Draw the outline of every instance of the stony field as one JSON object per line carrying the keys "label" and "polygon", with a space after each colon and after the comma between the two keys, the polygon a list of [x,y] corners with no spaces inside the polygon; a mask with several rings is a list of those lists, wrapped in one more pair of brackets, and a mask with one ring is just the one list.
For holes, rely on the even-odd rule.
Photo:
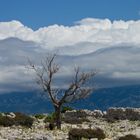
{"label": "stony field", "polygon": [[[74,133],[72,137],[73,140],[80,140],[80,138],[83,140],[89,139],[94,140],[102,140],[100,139],[109,140],[140,140],[140,109],[134,109],[126,108],[128,109],[120,108],[114,108],[110,109],[106,112],[102,112],[98,110],[93,111],[85,110],[75,111],[77,110],[69,111],[68,111],[62,115],[62,129],[58,130],[54,128],[54,130],[49,130],[48,126],[50,122],[44,122],[44,120],[46,116],[45,115],[42,117],[38,117],[32,116],[34,119],[33,123],[31,127],[27,127],[18,125],[14,125],[3,127],[5,126],[0,126],[0,140],[65,140],[70,139],[69,132],[70,130],[74,129]],[[102,131],[99,131],[105,135],[101,138],[98,138],[101,136],[99,136],[92,138],[85,138],[81,136],[79,139],[74,136],[80,135],[84,135],[82,134],[87,130],[95,130],[97,131],[94,132],[99,133],[98,129]],[[10,113],[7,117],[14,117],[14,113]],[[84,130],[82,133],[82,129]],[[96,135],[100,135],[102,134],[98,134]],[[78,134],[76,132],[77,130]],[[122,137],[127,137],[125,138]]]}

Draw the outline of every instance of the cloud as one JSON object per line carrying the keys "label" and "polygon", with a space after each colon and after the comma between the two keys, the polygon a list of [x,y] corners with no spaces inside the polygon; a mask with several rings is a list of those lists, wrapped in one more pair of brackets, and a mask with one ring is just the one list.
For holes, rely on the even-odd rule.
{"label": "cloud", "polygon": [[37,86],[33,86],[33,80],[32,75],[26,71],[25,65],[27,64],[27,57],[31,58],[34,62],[38,65],[42,56],[43,56],[49,51],[57,51],[60,55],[56,61],[63,66],[61,66],[62,69],[58,75],[57,74],[56,85],[65,85],[70,80],[66,80],[66,77],[70,77],[73,71],[73,67],[76,65],[82,66],[84,70],[96,68],[100,72],[96,78],[97,84],[103,86],[107,86],[129,84],[138,84],[140,81],[140,65],[139,67],[140,59],[140,39],[139,35],[140,31],[140,21],[123,21],[123,20],[111,22],[109,19],[101,19],[87,18],[77,22],[72,26],[54,25],[46,27],[40,28],[35,31],[25,26],[21,23],[19,21],[3,22],[0,23],[0,93],[3,92],[29,90],[31,86],[34,88]]}
{"label": "cloud", "polygon": [[[123,20],[111,22],[109,19],[103,19],[85,18],[80,21],[76,22],[73,26],[53,25],[47,27],[39,28],[38,30],[34,31],[31,29],[25,26],[21,23],[19,21],[3,22],[0,23],[0,39],[4,39],[10,37],[15,37],[21,39],[25,41],[33,41],[38,43],[44,48],[51,49],[74,45],[83,42],[98,43],[102,43],[106,44],[110,46],[111,45],[122,43],[127,43],[140,44],[139,31],[140,33],[140,20],[136,21],[131,20],[129,21],[123,21]],[[96,51],[99,48],[95,48]]]}
{"label": "cloud", "polygon": [[77,25],[90,26],[94,29],[98,29],[105,30],[110,29],[112,25],[111,21],[108,19],[103,19],[105,20],[100,19],[88,18],[84,18],[86,19],[81,19],[83,20],[75,22]]}
{"label": "cloud", "polygon": [[11,37],[15,37],[25,40],[32,40],[31,38],[33,31],[33,30],[25,26],[21,23],[18,21],[17,21],[13,20],[15,21],[5,22],[0,22],[0,39],[5,39]]}
{"label": "cloud", "polygon": [[[66,87],[68,82],[70,82],[70,78],[74,70],[73,69],[75,65],[80,66],[83,70],[87,70],[95,69],[99,72],[96,78],[97,85],[104,86],[102,87],[116,85],[130,84],[138,84],[140,81],[139,73],[140,71],[140,65],[139,67],[140,59],[139,61],[140,55],[140,49],[138,46],[122,44],[122,45],[103,48],[104,49],[98,49],[97,51],[93,51],[86,54],[77,55],[73,56],[63,55],[58,56],[56,64],[57,63],[61,65],[61,71],[56,75],[56,79],[55,86]],[[33,76],[32,72],[27,70],[25,66],[27,63],[27,57],[29,57],[35,64],[39,65],[41,58],[46,55],[47,50],[45,50],[39,46],[32,42],[27,41],[23,41],[16,38],[8,38],[10,39],[1,40],[0,43],[0,92],[25,91],[31,90],[37,87],[34,81],[35,77]],[[88,44],[91,48],[93,44],[89,44],[87,43],[80,47],[88,46]],[[74,49],[75,46],[70,46]]]}

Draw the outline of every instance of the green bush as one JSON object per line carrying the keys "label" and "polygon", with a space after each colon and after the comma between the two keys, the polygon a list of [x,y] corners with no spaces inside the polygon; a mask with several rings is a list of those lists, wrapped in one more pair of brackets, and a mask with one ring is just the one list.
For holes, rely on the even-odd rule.
{"label": "green bush", "polygon": [[9,117],[0,115],[0,126],[2,126],[6,127],[14,125],[15,123],[14,119]]}
{"label": "green bush", "polygon": [[27,127],[31,127],[33,123],[34,119],[29,116],[26,115],[21,113],[15,113],[16,117],[14,118],[15,122],[15,125],[19,125]]}
{"label": "green bush", "polygon": [[135,135],[129,134],[125,136],[119,138],[119,140],[140,140],[140,138],[137,138]]}
{"label": "green bush", "polygon": [[33,121],[33,117],[32,119],[31,117],[21,113],[15,113],[16,117],[15,115],[15,118],[7,117],[9,116],[4,116],[0,115],[0,126],[9,127],[7,126],[18,125],[29,127],[33,126],[32,125],[34,120]]}
{"label": "green bush", "polygon": [[65,113],[67,111],[72,111],[74,109],[68,106],[63,106],[61,110],[61,113]]}
{"label": "green bush", "polygon": [[44,121],[45,123],[49,122],[50,123],[54,123],[55,121],[55,113],[52,113],[47,116],[46,117]]}
{"label": "green bush", "polygon": [[71,129],[69,132],[69,140],[81,140],[83,138],[88,138],[89,139],[94,138],[98,138],[98,140],[104,139],[106,137],[104,131],[103,130],[99,128],[95,129],[83,129],[73,128],[75,129]]}
{"label": "green bush", "polygon": [[36,114],[35,117],[37,119],[41,119],[45,118],[46,115],[42,114]]}

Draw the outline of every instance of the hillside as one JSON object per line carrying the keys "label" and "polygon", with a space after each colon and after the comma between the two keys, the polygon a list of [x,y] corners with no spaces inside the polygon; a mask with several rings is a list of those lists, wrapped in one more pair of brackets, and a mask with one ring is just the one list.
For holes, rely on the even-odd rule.
{"label": "hillside", "polygon": [[[75,103],[69,104],[75,108],[82,109],[89,109],[91,110],[96,109],[105,110],[110,107],[140,107],[140,86],[138,85],[134,85],[136,86],[131,86],[117,87],[100,89],[96,90],[91,96],[86,99],[78,101]],[[13,93],[1,94],[0,97],[0,112],[16,112],[18,111],[26,113],[43,113],[50,112],[52,111],[52,107],[48,99],[42,99],[44,98],[40,96],[39,93],[31,92],[25,92],[21,93]]]}

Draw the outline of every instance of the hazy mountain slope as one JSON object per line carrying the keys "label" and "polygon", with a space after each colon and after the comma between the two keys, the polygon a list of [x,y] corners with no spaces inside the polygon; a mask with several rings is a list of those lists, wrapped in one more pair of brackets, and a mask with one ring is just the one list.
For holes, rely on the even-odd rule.
{"label": "hazy mountain slope", "polygon": [[[89,109],[93,110],[94,109],[98,109],[105,110],[110,107],[140,107],[140,86],[138,85],[136,86],[131,86],[117,87],[111,88],[99,89],[92,94],[89,98],[82,100],[78,101],[75,103],[69,104],[75,108]],[[52,107],[49,101],[50,100],[44,99],[36,93],[32,92],[28,93],[17,93],[1,94],[0,97],[0,112],[18,111],[28,113],[43,113],[52,111]]]}
{"label": "hazy mountain slope", "polygon": [[27,93],[24,92],[20,93],[11,93],[1,94],[0,97],[0,112],[16,112],[33,113],[43,113],[52,111],[52,107],[48,100],[49,99],[45,99],[41,97],[41,96],[34,92],[29,92]]}
{"label": "hazy mountain slope", "polygon": [[79,109],[80,107],[84,108],[88,107],[87,108],[92,110],[94,108],[98,109],[105,110],[110,107],[140,107],[140,85],[136,85],[134,86],[126,86],[120,87],[106,88],[100,89],[96,91],[88,98],[82,101],[78,101],[76,104],[76,105]]}

